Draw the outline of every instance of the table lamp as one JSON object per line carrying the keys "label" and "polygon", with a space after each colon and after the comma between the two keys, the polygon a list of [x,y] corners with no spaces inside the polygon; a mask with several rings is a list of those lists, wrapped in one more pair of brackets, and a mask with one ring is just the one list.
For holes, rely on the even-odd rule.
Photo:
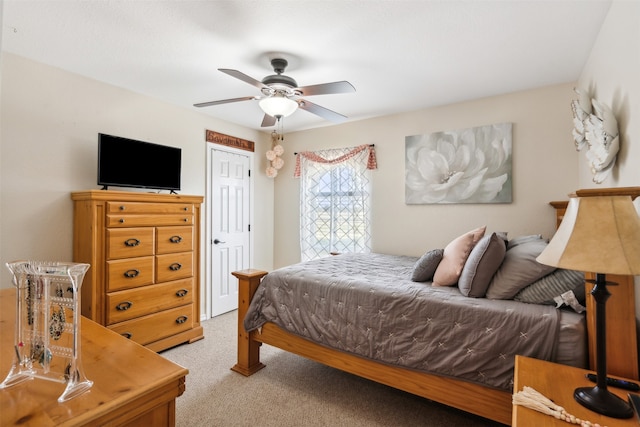
{"label": "table lamp", "polygon": [[536,259],[540,263],[566,269],[596,273],[595,285],[591,293],[596,303],[596,365],[597,382],[595,387],[580,387],[575,390],[574,397],[580,404],[598,413],[615,418],[630,418],[633,414],[633,410],[627,402],[607,390],[606,375],[606,302],[610,295],[607,289],[606,274],[631,275],[640,275],[640,218],[629,196],[599,196],[597,197],[579,197],[571,198],[561,224],[546,248]]}

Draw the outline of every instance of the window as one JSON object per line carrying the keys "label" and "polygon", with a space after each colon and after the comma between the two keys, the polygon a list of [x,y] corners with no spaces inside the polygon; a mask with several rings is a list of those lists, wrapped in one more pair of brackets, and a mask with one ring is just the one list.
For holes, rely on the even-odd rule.
{"label": "window", "polygon": [[305,261],[326,256],[333,252],[352,252],[365,253],[370,251],[370,180],[368,168],[375,168],[375,155],[372,148],[366,145],[352,149],[337,149],[300,153],[297,160],[300,164],[296,169],[301,179],[301,233],[301,259]]}

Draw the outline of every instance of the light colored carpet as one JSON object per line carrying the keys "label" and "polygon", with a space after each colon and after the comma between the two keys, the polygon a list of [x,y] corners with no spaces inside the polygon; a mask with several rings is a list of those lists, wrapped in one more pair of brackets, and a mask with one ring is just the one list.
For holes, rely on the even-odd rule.
{"label": "light colored carpet", "polygon": [[261,361],[267,366],[249,378],[230,370],[236,359],[236,331],[237,313],[234,311],[203,322],[205,339],[164,351],[161,355],[189,369],[185,393],[177,399],[177,427],[223,426],[347,426],[351,427],[392,426],[396,427],[435,426],[503,426],[484,419],[340,371],[266,345],[261,346]]}

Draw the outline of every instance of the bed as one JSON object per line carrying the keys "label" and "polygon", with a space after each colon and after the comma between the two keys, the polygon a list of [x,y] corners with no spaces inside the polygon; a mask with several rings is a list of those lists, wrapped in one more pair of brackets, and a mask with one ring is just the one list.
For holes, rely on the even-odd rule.
{"label": "bed", "polygon": [[434,286],[432,281],[411,280],[421,258],[380,254],[343,254],[286,267],[270,273],[258,270],[245,270],[233,273],[239,280],[238,341],[238,361],[232,370],[248,376],[263,368],[259,355],[260,345],[265,343],[351,373],[505,424],[511,423],[513,360],[516,354],[582,367],[587,365],[588,336],[585,315],[568,308],[560,309],[548,304],[534,304],[508,299],[495,300],[464,295],[458,286]]}

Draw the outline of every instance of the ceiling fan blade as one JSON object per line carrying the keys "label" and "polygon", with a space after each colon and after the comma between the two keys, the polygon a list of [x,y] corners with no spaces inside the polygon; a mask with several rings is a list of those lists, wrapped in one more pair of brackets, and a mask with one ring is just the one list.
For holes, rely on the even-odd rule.
{"label": "ceiling fan blade", "polygon": [[195,107],[204,107],[222,104],[237,102],[256,99],[256,97],[251,96],[249,97],[245,97],[228,99],[215,101],[206,102],[194,104]]}
{"label": "ceiling fan blade", "polygon": [[265,114],[262,122],[261,127],[270,127],[275,125],[276,123],[276,118],[267,114]]}
{"label": "ceiling fan blade", "polygon": [[243,81],[256,87],[261,90],[265,88],[269,89],[269,87],[264,84],[260,81],[253,78],[239,71],[231,69],[217,69],[220,71],[231,76]]}
{"label": "ceiling fan blade", "polygon": [[349,82],[345,81],[340,81],[336,82],[313,85],[297,88],[295,90],[300,92],[302,96],[309,96],[316,95],[331,94],[346,93],[355,92],[355,88]]}
{"label": "ceiling fan blade", "polygon": [[326,108],[310,102],[306,100],[299,100],[298,104],[300,108],[310,112],[335,123],[341,123],[347,120],[348,118],[341,114],[335,112]]}

